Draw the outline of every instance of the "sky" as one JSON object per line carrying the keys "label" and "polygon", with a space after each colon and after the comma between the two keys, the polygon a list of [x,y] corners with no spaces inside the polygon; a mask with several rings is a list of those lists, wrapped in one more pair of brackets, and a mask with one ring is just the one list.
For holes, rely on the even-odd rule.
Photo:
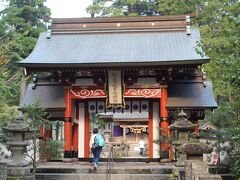
{"label": "sky", "polygon": [[90,17],[90,14],[87,14],[86,9],[88,5],[92,4],[92,0],[46,0],[48,1],[44,4],[51,9],[51,14],[52,12],[51,18],[66,18],[83,17]]}
{"label": "sky", "polygon": [[[87,14],[86,9],[88,5],[92,4],[92,0],[46,0],[48,1],[44,4],[51,9],[51,14],[52,12],[51,18],[66,18],[83,17],[90,17],[90,14]],[[3,9],[6,4],[0,0],[0,10]]]}

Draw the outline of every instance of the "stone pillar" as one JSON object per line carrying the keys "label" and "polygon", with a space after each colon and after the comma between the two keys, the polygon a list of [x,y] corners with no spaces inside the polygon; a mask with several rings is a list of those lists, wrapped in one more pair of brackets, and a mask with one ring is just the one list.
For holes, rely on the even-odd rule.
{"label": "stone pillar", "polygon": [[208,168],[208,164],[206,162],[195,160],[186,160],[185,163],[185,169],[184,167],[185,173],[185,180],[193,180],[191,179],[200,180],[220,180],[222,179],[220,175],[218,175],[210,174]]}
{"label": "stone pillar", "polygon": [[110,135],[111,137],[110,133],[111,135],[111,130],[109,128],[109,124],[111,123],[108,123],[110,122],[106,123],[104,132],[105,142],[108,143],[110,142]]}
{"label": "stone pillar", "polygon": [[7,163],[5,162],[0,162],[0,179],[3,180],[7,180]]}

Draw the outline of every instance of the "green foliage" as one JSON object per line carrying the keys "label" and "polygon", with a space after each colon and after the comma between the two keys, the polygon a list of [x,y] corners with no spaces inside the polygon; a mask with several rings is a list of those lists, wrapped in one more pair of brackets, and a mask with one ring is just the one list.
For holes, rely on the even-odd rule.
{"label": "green foliage", "polygon": [[25,105],[23,109],[22,107],[22,111],[24,114],[24,119],[28,124],[31,130],[34,131],[38,132],[41,126],[44,125],[50,125],[50,120],[49,122],[46,118],[47,116],[47,112],[42,108],[40,102],[38,101],[36,101],[32,104],[30,104],[26,106]]}
{"label": "green foliage", "polygon": [[234,119],[232,123],[233,124],[233,128],[230,129],[231,139],[230,137],[233,148],[233,151],[231,152],[231,156],[234,161],[232,163],[232,170],[236,177],[239,178],[240,178],[240,119],[238,118],[239,119]]}
{"label": "green foliage", "polygon": [[99,128],[105,128],[105,126],[106,122],[102,119],[98,117],[98,115],[94,113],[90,113],[90,117],[89,115],[90,119],[90,122],[97,126]]}
{"label": "green foliage", "polygon": [[18,111],[16,106],[8,106],[8,105],[4,103],[0,103],[0,133],[3,133],[2,128],[7,126],[8,123],[13,122],[16,118],[19,112]]}
{"label": "green foliage", "polygon": [[19,85],[21,82],[21,77],[18,70],[17,72],[16,69],[12,64],[12,58],[14,55],[14,53],[11,53],[13,49],[12,48],[15,42],[15,40],[10,40],[7,34],[4,36],[0,37],[0,93],[0,97],[1,103],[5,103],[9,105],[16,105],[18,100],[18,96],[17,92],[19,92]]}
{"label": "green foliage", "polygon": [[19,92],[21,84],[24,79],[20,68],[17,64],[18,61],[21,60],[29,55],[35,45],[36,41],[38,37],[39,33],[45,30],[45,22],[48,18],[50,14],[50,10],[45,6],[43,4],[44,0],[33,0],[29,1],[21,0],[4,0],[9,5],[0,12],[0,133],[2,128],[7,125],[6,124],[16,118],[17,114],[17,107],[15,106],[19,104]]}
{"label": "green foliage", "polygon": [[184,0],[157,0],[157,11],[159,15],[173,15],[184,14],[193,13],[197,10],[196,9],[198,2],[197,0],[190,0],[192,1]]}
{"label": "green foliage", "polygon": [[62,159],[63,151],[63,142],[62,142],[55,140],[50,140],[46,141],[41,141],[41,145],[39,149],[39,152],[41,155],[42,160],[48,160],[46,161],[53,160],[60,160]]}
{"label": "green foliage", "polygon": [[178,0],[140,0],[142,1],[136,0],[95,0],[94,3],[87,8],[87,12],[91,14],[93,14],[97,16],[136,16],[140,15],[143,16],[164,15],[171,15],[182,14],[191,13],[195,12],[197,6],[196,5],[198,1],[196,0],[191,1],[185,0],[186,1]]}
{"label": "green foliage", "polygon": [[239,77],[240,73],[238,65],[239,65],[240,45],[240,38],[239,34],[240,30],[240,3],[237,1],[228,1],[224,0],[220,1],[216,0],[211,0],[208,4],[200,14],[199,13],[198,21],[202,35],[202,46],[207,55],[213,60],[208,64],[204,67],[209,74],[211,79],[214,83],[215,87],[215,95],[227,96],[231,100],[237,98],[240,87],[240,81]]}
{"label": "green foliage", "polygon": [[217,134],[216,135],[220,142],[225,141],[230,142],[232,147],[229,151],[232,159],[232,169],[237,178],[240,178],[240,170],[239,166],[240,158],[240,145],[239,141],[240,127],[240,118],[239,114],[240,104],[240,71],[239,67],[240,61],[240,4],[238,0],[211,0],[204,6],[199,14],[197,21],[200,27],[202,37],[201,46],[207,55],[212,59],[210,63],[204,66],[214,84],[214,91],[219,103],[219,108],[212,113],[207,113],[206,119],[212,122],[218,129]]}
{"label": "green foliage", "polygon": [[34,47],[39,34],[41,32],[45,30],[45,23],[48,19],[50,14],[50,10],[43,4],[46,1],[42,0],[33,0],[29,1],[21,0],[5,0],[5,3],[8,4],[4,10],[0,11],[0,94],[0,101],[3,97],[3,101],[7,104],[11,106],[12,105],[18,105],[19,101],[19,92],[21,83],[23,79],[21,70],[17,64],[19,61],[28,56]]}
{"label": "green foliage", "polygon": [[46,119],[47,115],[47,112],[42,108],[40,103],[38,102],[40,101],[36,101],[32,104],[28,105],[21,109],[24,114],[24,120],[28,123],[29,127],[32,132],[31,136],[32,142],[32,146],[33,154],[31,155],[27,154],[28,157],[31,158],[33,165],[33,175],[35,175],[37,167],[39,164],[39,162],[37,156],[39,151],[39,147],[41,144],[41,143],[37,141],[39,137],[39,131],[40,127],[44,125],[44,126],[48,127],[51,123]]}

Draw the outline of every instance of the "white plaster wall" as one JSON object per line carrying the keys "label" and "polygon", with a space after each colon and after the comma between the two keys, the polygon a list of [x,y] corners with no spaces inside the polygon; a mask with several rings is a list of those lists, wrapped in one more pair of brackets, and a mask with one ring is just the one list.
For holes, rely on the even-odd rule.
{"label": "white plaster wall", "polygon": [[[159,125],[160,121],[159,110],[159,103],[157,102],[153,102],[153,140],[158,140],[159,138]],[[160,146],[159,144],[153,143],[153,158],[159,158],[160,156]]]}
{"label": "white plaster wall", "polygon": [[78,137],[78,157],[80,158],[84,158],[84,131],[85,115],[85,108],[84,103],[79,103],[79,122]]}

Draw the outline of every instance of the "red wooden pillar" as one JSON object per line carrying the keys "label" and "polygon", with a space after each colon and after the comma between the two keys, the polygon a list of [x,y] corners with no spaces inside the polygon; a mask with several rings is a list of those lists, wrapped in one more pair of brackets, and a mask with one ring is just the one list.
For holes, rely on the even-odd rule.
{"label": "red wooden pillar", "polygon": [[148,139],[149,143],[148,141],[149,149],[149,158],[153,158],[153,113],[152,102],[149,102],[149,117],[148,132],[149,132]]}
{"label": "red wooden pillar", "polygon": [[[73,123],[73,133],[72,137],[73,153],[73,157],[76,157],[77,159],[78,155],[78,137],[79,125],[77,123]],[[79,103],[77,100],[75,103],[75,117],[78,122],[79,120]]]}
{"label": "red wooden pillar", "polygon": [[68,88],[67,87],[64,91],[65,99],[65,103],[66,107],[65,114],[64,131],[64,157],[67,158],[71,158],[72,142],[72,121],[71,123],[72,117],[72,101],[70,97],[70,92]]}
{"label": "red wooden pillar", "polygon": [[46,140],[52,139],[52,126],[48,127],[45,127],[45,135],[44,136]]}
{"label": "red wooden pillar", "polygon": [[[44,127],[42,124],[39,129],[39,137],[40,141],[39,142],[39,148],[42,148],[43,144],[42,141],[44,138]],[[39,154],[39,159],[42,160],[43,156],[42,158],[42,153]]]}
{"label": "red wooden pillar", "polygon": [[85,101],[85,114],[84,112],[85,116],[84,129],[84,158],[89,158],[90,147],[89,146],[90,136],[89,123],[90,125],[89,118],[88,105]]}
{"label": "red wooden pillar", "polygon": [[72,136],[73,151],[74,151],[73,154],[74,157],[78,157],[78,124],[74,123],[73,128],[73,138]]}
{"label": "red wooden pillar", "polygon": [[39,129],[39,139],[43,139],[44,135],[44,129],[42,124]]}
{"label": "red wooden pillar", "polygon": [[199,123],[197,119],[195,122],[195,124],[196,124],[198,125],[194,128],[194,132],[198,137],[199,133]]}
{"label": "red wooden pillar", "polygon": [[[167,85],[161,85],[161,91],[160,108],[160,115],[161,119],[160,122],[160,126],[162,129],[160,135],[161,137],[166,136],[168,137],[169,136],[168,121],[168,112],[166,108],[167,100],[168,96],[167,91]],[[169,146],[167,142],[162,142],[160,145],[160,150],[163,152],[168,152]]]}

